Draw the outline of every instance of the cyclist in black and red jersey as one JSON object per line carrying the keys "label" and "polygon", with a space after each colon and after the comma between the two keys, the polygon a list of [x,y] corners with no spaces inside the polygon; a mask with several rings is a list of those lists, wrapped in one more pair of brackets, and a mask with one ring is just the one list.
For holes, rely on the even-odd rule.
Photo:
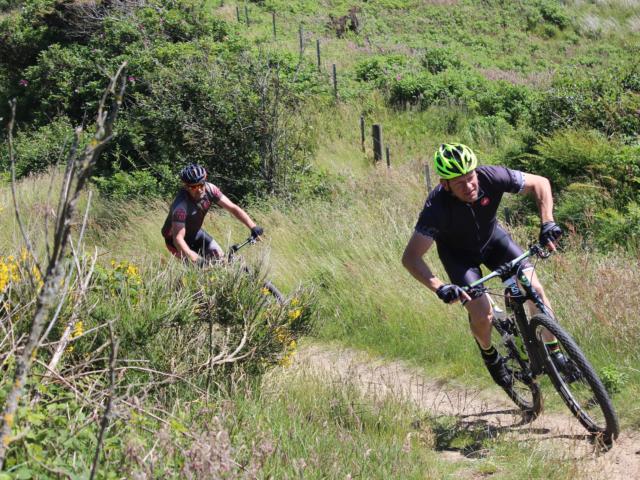
{"label": "cyclist in black and red jersey", "polygon": [[162,233],[167,247],[172,254],[179,258],[188,259],[194,262],[199,262],[205,259],[218,259],[222,257],[223,251],[216,241],[206,232],[201,228],[205,217],[210,208],[214,203],[228,211],[251,230],[251,236],[258,240],[263,233],[263,229],[257,225],[243,209],[234,203],[220,191],[218,187],[206,181],[207,173],[204,167],[194,164],[190,164],[182,169],[180,175],[183,185],[172,204],[168,215],[162,228]]}
{"label": "cyclist in black and red jersey", "polygon": [[[555,241],[564,233],[553,219],[553,199],[549,181],[543,177],[498,166],[478,166],[477,158],[470,148],[461,144],[442,144],[434,155],[435,167],[441,181],[428,197],[416,225],[415,230],[404,251],[402,262],[412,275],[446,303],[464,301],[469,314],[471,330],[479,346],[486,365],[494,380],[501,386],[511,385],[512,377],[503,360],[491,343],[491,328],[492,310],[487,295],[481,294],[472,299],[461,287],[481,278],[480,264],[484,264],[492,270],[522,254],[523,250],[516,244],[496,219],[497,210],[504,193],[532,194],[537,202],[542,222],[539,242],[551,250],[555,250]],[[446,283],[434,275],[422,258],[435,242],[439,256],[448,275],[451,283]],[[565,363],[556,340],[548,331],[544,339],[555,354],[552,358],[561,368]],[[532,283],[546,305],[550,304],[535,273],[531,269]]]}

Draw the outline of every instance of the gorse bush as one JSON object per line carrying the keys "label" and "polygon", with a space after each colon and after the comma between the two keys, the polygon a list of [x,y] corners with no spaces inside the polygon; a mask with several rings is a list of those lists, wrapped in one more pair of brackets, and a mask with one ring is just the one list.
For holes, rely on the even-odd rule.
{"label": "gorse bush", "polygon": [[[24,408],[19,409],[15,423],[16,432],[24,432],[20,440],[11,444],[5,465],[32,477],[44,476],[51,468],[61,468],[70,475],[86,473],[91,467],[99,423],[91,419],[107,391],[109,366],[108,352],[111,341],[107,324],[111,322],[118,347],[116,363],[117,383],[113,392],[115,405],[111,426],[119,435],[108,434],[104,446],[106,455],[103,468],[105,472],[121,472],[130,438],[145,439],[145,431],[158,431],[158,422],[172,425],[167,431],[166,446],[178,444],[188,419],[166,418],[162,411],[180,411],[177,405],[190,399],[201,401],[205,395],[220,397],[226,390],[257,379],[272,366],[288,366],[297,348],[297,339],[312,328],[315,315],[310,291],[296,291],[281,306],[262,287],[262,274],[248,275],[240,265],[198,270],[175,263],[170,267],[113,260],[104,265],[97,264],[86,294],[80,292],[75,273],[69,277],[70,293],[62,301],[56,322],[38,353]],[[32,300],[42,286],[34,261],[24,250],[21,254],[0,258],[0,317],[3,335],[12,330],[18,343],[28,329],[35,304]],[[5,341],[0,348],[0,361],[5,373],[0,382],[0,401],[4,401],[11,382],[17,344]],[[71,330],[53,378],[42,378],[66,327]],[[189,462],[187,453],[176,454],[172,468]],[[85,302],[75,302],[80,295],[87,295]],[[83,266],[89,258],[78,259]]]}

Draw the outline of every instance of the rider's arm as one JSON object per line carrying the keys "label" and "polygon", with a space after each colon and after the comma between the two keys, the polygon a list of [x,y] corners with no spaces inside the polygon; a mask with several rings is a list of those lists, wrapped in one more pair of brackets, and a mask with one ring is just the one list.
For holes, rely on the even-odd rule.
{"label": "rider's arm", "polygon": [[553,214],[553,198],[550,183],[548,179],[544,177],[527,173],[523,173],[524,179],[524,187],[521,193],[528,194],[532,194],[535,199],[539,209],[542,223],[554,221]]}
{"label": "rider's arm", "polygon": [[444,283],[434,275],[424,260],[423,257],[433,244],[435,239],[414,231],[404,251],[402,258],[402,264],[415,278],[431,290],[435,292]]}
{"label": "rider's arm", "polygon": [[200,256],[197,253],[190,249],[185,240],[186,229],[184,224],[180,223],[173,223],[172,228],[172,235],[174,246],[185,256],[191,259],[191,261],[196,262]]}
{"label": "rider's arm", "polygon": [[256,224],[243,209],[230,200],[226,195],[222,194],[219,199],[217,203],[218,205],[228,211],[242,223],[248,228],[251,229],[256,226]]}

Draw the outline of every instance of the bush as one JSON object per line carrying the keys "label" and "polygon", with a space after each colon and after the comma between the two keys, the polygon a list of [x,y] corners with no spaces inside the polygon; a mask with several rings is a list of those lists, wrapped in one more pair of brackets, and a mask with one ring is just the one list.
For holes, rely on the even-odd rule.
{"label": "bush", "polygon": [[597,131],[585,131],[563,130],[541,140],[526,153],[508,157],[505,162],[511,167],[548,177],[551,182],[554,192],[558,197],[556,208],[557,218],[572,230],[594,239],[598,246],[605,248],[613,244],[628,246],[638,244],[638,229],[640,194],[640,147],[624,145],[621,141],[610,140]]}
{"label": "bush", "polygon": [[550,90],[544,93],[533,112],[532,119],[532,127],[541,134],[548,135],[557,129],[572,128],[596,129],[610,136],[635,138],[640,128],[640,117],[637,113],[640,108],[640,94],[633,90],[635,84],[636,66],[623,65],[605,70],[595,76],[591,71],[585,73],[575,68],[568,69],[556,77]]}
{"label": "bush", "polygon": [[[72,141],[73,131],[68,118],[60,117],[55,119],[49,124],[33,131],[22,131],[15,134],[14,143],[16,166],[16,176],[19,178],[31,173],[45,171],[49,166],[54,165],[65,159]],[[8,143],[4,142],[0,145],[0,168],[7,171],[10,165]]]}
{"label": "bush", "polygon": [[[125,102],[113,141],[98,164],[95,178],[101,190],[118,197],[159,194],[171,189],[177,172],[185,162],[197,162],[206,165],[213,173],[212,179],[233,197],[271,193],[288,195],[290,187],[303,183],[304,172],[308,172],[308,157],[314,146],[314,134],[311,124],[298,118],[303,98],[309,94],[330,95],[326,84],[311,65],[301,64],[295,54],[260,55],[241,42],[226,23],[207,14],[199,2],[150,3],[141,8],[131,5],[93,6],[100,22],[87,23],[90,17],[78,16],[74,25],[85,35],[77,38],[65,37],[65,42],[47,44],[53,32],[50,22],[40,24],[23,13],[19,17],[23,23],[28,19],[44,32],[38,44],[38,56],[22,71],[16,73],[15,66],[6,66],[7,75],[0,75],[2,83],[11,83],[11,73],[24,75],[23,86],[14,86],[18,99],[19,124],[46,125],[51,118],[64,117],[77,126],[94,115],[106,81],[105,72],[112,72],[126,59],[128,81]],[[68,13],[69,5],[45,0],[29,0],[32,9],[39,3]],[[51,163],[51,159],[35,162],[32,169],[27,160],[21,175]],[[42,136],[32,135],[32,143],[43,141]],[[38,149],[45,151],[49,146],[46,142]],[[142,166],[143,172],[135,173]]]}
{"label": "bush", "polygon": [[432,74],[436,74],[441,72],[450,68],[461,68],[461,63],[458,57],[451,49],[444,47],[427,48],[420,60],[423,67]]}
{"label": "bush", "polygon": [[108,198],[114,200],[122,200],[136,197],[143,198],[156,193],[160,191],[158,179],[148,171],[144,170],[135,170],[131,172],[125,172],[117,169],[112,175],[103,177],[95,177],[94,180],[102,194]]}
{"label": "bush", "polygon": [[402,71],[408,62],[406,57],[399,55],[392,55],[386,56],[377,55],[367,57],[356,64],[354,68],[355,72],[355,76],[357,80],[367,82],[372,82],[381,88],[388,83],[390,78]]}

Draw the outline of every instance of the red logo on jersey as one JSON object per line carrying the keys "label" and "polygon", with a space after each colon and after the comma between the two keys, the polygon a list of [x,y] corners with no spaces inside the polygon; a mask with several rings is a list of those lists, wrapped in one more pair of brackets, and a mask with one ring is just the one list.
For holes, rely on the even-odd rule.
{"label": "red logo on jersey", "polygon": [[485,206],[486,206],[490,203],[490,199],[487,197],[483,197],[480,201],[480,205],[484,207]]}
{"label": "red logo on jersey", "polygon": [[186,217],[187,215],[185,210],[181,208],[180,209],[176,209],[174,212],[173,219],[174,222],[184,223],[186,221]]}

